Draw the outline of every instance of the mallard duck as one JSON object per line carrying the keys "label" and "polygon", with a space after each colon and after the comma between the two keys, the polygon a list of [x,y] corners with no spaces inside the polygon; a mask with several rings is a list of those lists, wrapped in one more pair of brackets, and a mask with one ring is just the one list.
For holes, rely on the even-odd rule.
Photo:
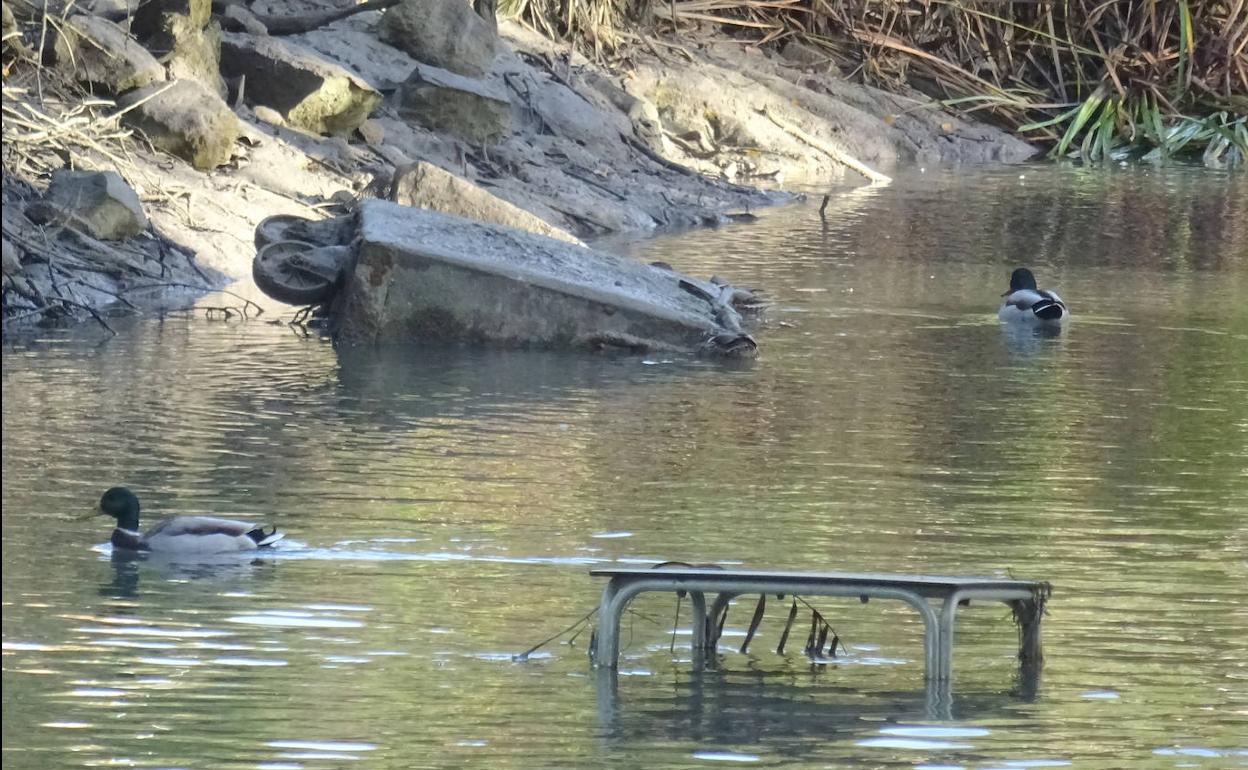
{"label": "mallard duck", "polygon": [[1038,289],[1034,275],[1028,268],[1017,268],[1011,275],[1009,290],[1002,295],[1005,299],[998,313],[999,320],[1015,323],[1027,323],[1054,326],[1058,325],[1069,316],[1069,311],[1059,296],[1054,291]]}
{"label": "mallard duck", "polygon": [[114,517],[118,521],[110,539],[114,548],[129,551],[186,554],[205,554],[249,551],[269,546],[285,536],[274,528],[268,531],[252,523],[202,516],[183,516],[166,518],[144,533],[139,532],[139,517],[140,507],[138,497],[125,487],[112,487],[101,497],[96,513]]}

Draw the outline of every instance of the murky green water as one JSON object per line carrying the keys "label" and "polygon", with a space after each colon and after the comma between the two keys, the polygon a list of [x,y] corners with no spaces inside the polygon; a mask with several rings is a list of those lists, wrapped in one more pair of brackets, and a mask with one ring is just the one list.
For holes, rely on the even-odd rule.
{"label": "murky green water", "polygon": [[[833,201],[824,227],[810,204],[768,211],[754,224],[676,235],[627,246],[635,255],[765,288],[774,302],[758,362],[742,366],[650,358],[419,351],[344,354],[278,326],[151,318],[123,324],[111,341],[90,326],[5,346],[3,361],[3,758],[6,769],[122,765],[201,768],[705,768],[740,762],[787,767],[1245,767],[1248,756],[1248,182],[1204,172],[1033,170],[916,174]],[[748,656],[735,653],[754,602],[733,607],[719,671],[692,672],[685,614],[671,654],[672,598],[644,596],[627,622],[619,692],[605,691],[585,660],[586,634],[515,664],[510,657],[574,622],[598,601],[591,566],[672,559],[780,568],[1002,574],[1051,580],[1056,590],[1044,628],[1048,660],[1038,684],[1017,677],[1012,626],[1003,606],[973,606],[960,615],[951,718],[934,718],[922,683],[921,622],[901,604],[818,601],[849,648],[834,664],[813,667],[795,644],[775,655],[786,607],[774,602]],[[134,486],[150,510],[262,517],[290,534],[270,559],[192,565],[110,560],[105,520],[75,520],[114,482]],[[1005,334],[993,315],[1010,268],[1028,263],[1071,304],[1077,321],[1057,338]]]}

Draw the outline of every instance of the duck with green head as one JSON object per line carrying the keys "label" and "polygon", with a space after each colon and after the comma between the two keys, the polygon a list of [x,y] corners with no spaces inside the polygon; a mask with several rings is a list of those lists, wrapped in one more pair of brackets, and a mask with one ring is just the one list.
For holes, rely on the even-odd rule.
{"label": "duck with green head", "polygon": [[1064,321],[1069,319],[1069,310],[1058,294],[1051,290],[1039,289],[1034,274],[1027,268],[1023,267],[1015,269],[1011,276],[1009,289],[1002,295],[1004,301],[998,312],[999,319],[1008,323],[1036,325],[1044,327],[1058,327]]}
{"label": "duck with green head", "polygon": [[285,536],[274,528],[268,531],[262,526],[246,522],[203,516],[182,516],[165,518],[144,533],[139,530],[139,501],[136,495],[125,487],[113,487],[106,491],[100,500],[97,513],[111,516],[118,521],[110,539],[114,548],[129,551],[164,553],[191,554],[242,552],[270,546]]}

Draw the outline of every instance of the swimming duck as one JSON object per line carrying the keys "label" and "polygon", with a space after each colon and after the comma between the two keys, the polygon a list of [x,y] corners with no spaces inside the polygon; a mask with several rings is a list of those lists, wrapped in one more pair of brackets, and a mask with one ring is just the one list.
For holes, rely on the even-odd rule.
{"label": "swimming duck", "polygon": [[1009,290],[1002,295],[1005,299],[998,313],[999,319],[1006,322],[1038,324],[1048,326],[1056,326],[1069,316],[1069,312],[1060,297],[1053,291],[1038,289],[1034,275],[1028,268],[1018,268],[1012,272]]}
{"label": "swimming duck", "polygon": [[101,497],[96,513],[114,517],[118,521],[110,539],[114,548],[130,551],[185,554],[205,554],[249,551],[269,546],[285,536],[274,528],[266,532],[264,527],[245,522],[203,516],[183,516],[166,518],[144,533],[139,532],[139,499],[126,487],[112,487]]}

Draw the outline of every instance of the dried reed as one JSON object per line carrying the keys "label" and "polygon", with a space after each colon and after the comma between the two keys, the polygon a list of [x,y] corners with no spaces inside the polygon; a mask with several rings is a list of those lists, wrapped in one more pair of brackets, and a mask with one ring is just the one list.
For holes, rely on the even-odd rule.
{"label": "dried reed", "polygon": [[915,87],[961,113],[973,113],[1051,147],[1055,156],[1076,155],[1087,161],[1115,160],[1132,156],[1160,157],[1199,152],[1209,165],[1242,163],[1248,151],[1248,0],[713,0],[504,0],[499,8],[550,36],[570,41],[590,55],[604,56],[633,44],[637,26],[686,37],[708,27],[770,46],[793,39],[819,49],[860,80],[891,89]]}

